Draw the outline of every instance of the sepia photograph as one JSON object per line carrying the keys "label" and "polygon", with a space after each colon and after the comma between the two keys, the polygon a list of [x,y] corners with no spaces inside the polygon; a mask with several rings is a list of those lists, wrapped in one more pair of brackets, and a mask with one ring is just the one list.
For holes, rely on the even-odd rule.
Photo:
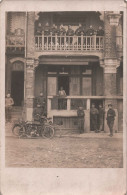
{"label": "sepia photograph", "polygon": [[123,43],[123,11],[99,11],[94,11],[12,11],[6,11],[5,16],[5,39],[6,43],[5,48],[5,166],[15,168],[15,167],[24,168],[123,168]]}

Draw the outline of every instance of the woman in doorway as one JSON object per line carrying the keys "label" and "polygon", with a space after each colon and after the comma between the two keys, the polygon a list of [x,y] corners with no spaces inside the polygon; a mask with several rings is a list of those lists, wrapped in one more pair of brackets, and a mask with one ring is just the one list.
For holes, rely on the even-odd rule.
{"label": "woman in doorway", "polygon": [[66,96],[66,93],[62,86],[61,85],[59,92],[59,96]]}

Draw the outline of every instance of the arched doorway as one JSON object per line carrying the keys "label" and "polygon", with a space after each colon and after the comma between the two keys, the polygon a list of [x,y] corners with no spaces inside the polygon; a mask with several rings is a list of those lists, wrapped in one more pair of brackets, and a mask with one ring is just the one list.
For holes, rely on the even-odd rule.
{"label": "arched doorway", "polygon": [[21,106],[23,105],[24,97],[24,63],[20,61],[17,61],[12,64],[11,75],[11,95],[14,101],[14,106]]}

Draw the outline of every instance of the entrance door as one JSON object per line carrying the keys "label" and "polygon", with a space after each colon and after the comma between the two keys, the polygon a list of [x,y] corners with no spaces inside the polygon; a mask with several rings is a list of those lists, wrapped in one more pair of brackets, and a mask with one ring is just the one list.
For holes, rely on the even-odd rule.
{"label": "entrance door", "polygon": [[14,101],[14,105],[17,106],[22,106],[22,105],[24,98],[24,72],[22,71],[12,71],[11,84],[11,95]]}
{"label": "entrance door", "polygon": [[69,76],[59,76],[58,79],[58,92],[60,89],[60,87],[63,87],[64,91],[65,89],[66,95],[69,95]]}

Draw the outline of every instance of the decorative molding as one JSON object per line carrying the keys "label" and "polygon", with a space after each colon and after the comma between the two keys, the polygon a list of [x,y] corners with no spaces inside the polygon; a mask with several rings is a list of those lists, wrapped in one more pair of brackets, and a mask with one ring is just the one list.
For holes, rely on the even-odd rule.
{"label": "decorative molding", "polygon": [[103,69],[104,67],[104,73],[117,73],[117,69],[120,65],[120,59],[100,59],[100,65]]}
{"label": "decorative molding", "polygon": [[17,61],[20,61],[24,63],[25,65],[26,59],[20,57],[16,57],[11,59],[10,60],[11,65],[12,64]]}
{"label": "decorative molding", "polygon": [[27,70],[28,69],[33,69],[33,70],[37,68],[39,64],[39,59],[37,59],[27,58],[26,63]]}

